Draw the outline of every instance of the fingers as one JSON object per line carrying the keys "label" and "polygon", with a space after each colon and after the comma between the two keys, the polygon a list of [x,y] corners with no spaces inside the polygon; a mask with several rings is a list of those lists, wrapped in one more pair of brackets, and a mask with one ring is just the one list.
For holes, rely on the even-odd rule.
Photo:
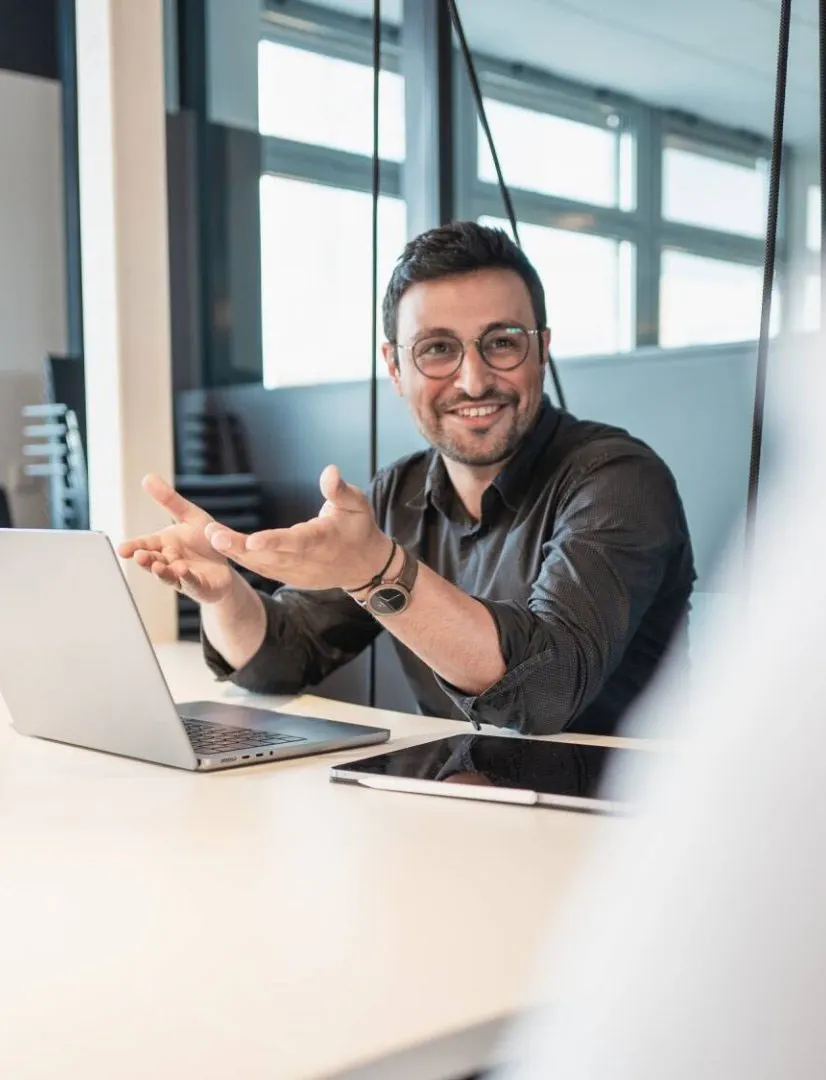
{"label": "fingers", "polygon": [[150,551],[161,551],[163,541],[158,534],[154,534],[133,539],[124,542],[120,544],[117,550],[120,557],[125,558],[132,558],[139,550]]}
{"label": "fingers", "polygon": [[[177,567],[173,572],[170,559],[164,553],[142,549],[135,552],[134,561],[143,569],[150,571],[157,576],[161,576],[162,580],[167,580],[166,571],[171,570],[176,581],[179,575]],[[181,565],[182,560],[176,560]]]}
{"label": "fingers", "polygon": [[175,560],[170,563],[154,560],[146,567],[160,581],[182,591],[189,591],[197,595],[200,583],[198,578],[189,568],[183,560]]}
{"label": "fingers", "polygon": [[149,474],[142,480],[142,486],[152,499],[177,521],[190,522],[206,516],[205,512],[182,496],[164,480],[155,474]]}
{"label": "fingers", "polygon": [[275,551],[286,554],[296,554],[303,538],[305,542],[309,538],[304,535],[308,530],[303,526],[308,526],[312,523],[302,523],[302,525],[292,527],[288,529],[263,530],[249,535],[246,539],[245,550],[249,552]]}
{"label": "fingers", "polygon": [[217,522],[211,522],[205,527],[204,534],[213,549],[224,555],[230,556],[235,553],[244,551],[247,538],[245,534],[233,530]]}
{"label": "fingers", "polygon": [[215,522],[210,523],[205,530],[205,536],[213,548],[232,561],[266,577],[276,577],[278,571],[298,558],[305,557],[320,523],[315,521],[300,524],[287,529],[267,530],[248,536]]}
{"label": "fingers", "polygon": [[150,569],[154,563],[159,562],[165,565],[167,561],[160,552],[148,549],[140,548],[134,552],[134,561],[143,568]]}
{"label": "fingers", "polygon": [[152,574],[161,581],[174,587],[178,587],[179,583],[179,577],[167,564],[157,561],[152,563],[150,569]]}

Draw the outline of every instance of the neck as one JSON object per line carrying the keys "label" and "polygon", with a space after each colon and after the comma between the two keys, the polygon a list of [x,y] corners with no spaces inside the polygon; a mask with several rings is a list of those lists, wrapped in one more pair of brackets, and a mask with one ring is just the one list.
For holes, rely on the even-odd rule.
{"label": "neck", "polygon": [[442,460],[455,491],[470,516],[477,521],[481,519],[481,503],[485,491],[504,467],[507,462],[503,461],[491,465],[477,466],[463,464],[443,456]]}

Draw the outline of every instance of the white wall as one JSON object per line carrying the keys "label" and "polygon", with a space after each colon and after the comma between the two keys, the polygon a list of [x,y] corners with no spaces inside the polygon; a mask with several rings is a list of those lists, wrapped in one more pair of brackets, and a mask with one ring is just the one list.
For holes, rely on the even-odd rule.
{"label": "white wall", "polygon": [[[156,530],[169,520],[141,490],[141,476],[150,472],[171,478],[174,471],[172,408],[166,136],[164,101],[163,8],[161,0],[86,0],[76,8],[78,147],[90,520],[92,528],[106,533],[115,543]],[[171,590],[161,590],[130,561],[123,569],[146,630],[154,644],[177,638],[176,599]]]}
{"label": "white wall", "polygon": [[11,490],[13,475],[21,460],[22,425],[19,408],[24,404],[42,400],[42,361],[47,352],[66,352],[65,259],[62,186],[61,103],[59,85],[53,81],[0,71],[0,330],[0,483],[8,488],[16,525],[38,526],[47,523],[43,488],[35,483],[33,491]]}

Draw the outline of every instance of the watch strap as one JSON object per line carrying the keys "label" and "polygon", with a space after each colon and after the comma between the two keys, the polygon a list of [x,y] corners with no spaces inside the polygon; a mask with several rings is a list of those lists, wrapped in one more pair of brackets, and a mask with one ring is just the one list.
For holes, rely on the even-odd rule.
{"label": "watch strap", "polygon": [[385,574],[392,563],[399,545],[395,538],[391,538],[391,552],[386,562],[380,571],[376,574],[365,584],[358,587],[345,590],[350,594],[355,593],[359,593],[373,588],[382,583]]}
{"label": "watch strap", "polygon": [[404,553],[404,559],[402,567],[398,575],[392,583],[401,585],[406,589],[408,593],[412,592],[418,573],[419,565],[418,559],[412,556],[406,549],[402,549]]}
{"label": "watch strap", "polygon": [[[353,597],[359,605],[374,614],[378,614],[372,602],[376,596],[384,590],[390,591],[394,589],[404,597],[404,605],[398,610],[404,610],[408,605],[411,597],[411,593],[418,574],[419,565],[418,560],[414,557],[402,546],[398,545],[402,550],[404,557],[401,569],[395,577],[378,582],[375,586],[371,587],[364,598]],[[387,609],[379,613],[383,615],[398,613]]]}

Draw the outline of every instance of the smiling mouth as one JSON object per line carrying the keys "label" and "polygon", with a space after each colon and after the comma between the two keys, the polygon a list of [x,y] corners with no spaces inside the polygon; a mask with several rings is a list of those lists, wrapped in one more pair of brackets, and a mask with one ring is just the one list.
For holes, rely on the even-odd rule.
{"label": "smiling mouth", "polygon": [[498,403],[476,406],[468,406],[449,411],[449,415],[458,417],[462,419],[485,419],[494,416],[507,407],[505,403]]}

